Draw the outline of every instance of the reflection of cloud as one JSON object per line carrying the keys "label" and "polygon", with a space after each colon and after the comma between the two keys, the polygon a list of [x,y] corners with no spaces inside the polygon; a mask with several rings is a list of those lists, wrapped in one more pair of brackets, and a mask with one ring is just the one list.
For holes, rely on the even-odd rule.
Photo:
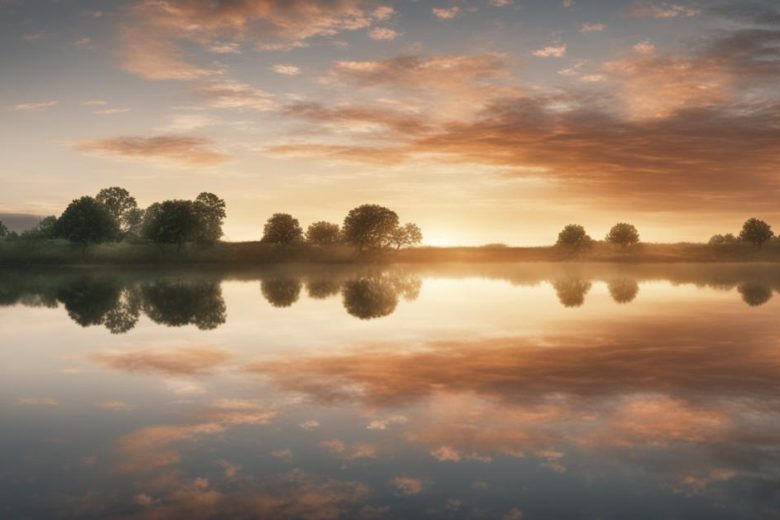
{"label": "reflection of cloud", "polygon": [[82,152],[104,154],[147,159],[161,159],[192,166],[206,166],[223,162],[227,159],[225,155],[215,149],[211,140],[199,137],[187,136],[162,135],[150,137],[127,136],[86,141],[77,144],[76,148]]}
{"label": "reflection of cloud", "polygon": [[353,443],[349,445],[337,439],[325,441],[320,443],[325,450],[345,461],[350,461],[360,459],[373,459],[377,457],[377,447],[369,443],[359,442]]}
{"label": "reflection of cloud", "polygon": [[207,374],[223,364],[232,356],[228,353],[220,349],[205,347],[185,347],[174,350],[140,350],[132,351],[100,352],[93,355],[94,360],[106,368],[127,372],[143,372],[160,373],[173,376]]}
{"label": "reflection of cloud", "polygon": [[420,494],[426,485],[422,479],[405,476],[399,476],[391,480],[390,484],[395,488],[397,493],[403,495],[415,495]]}

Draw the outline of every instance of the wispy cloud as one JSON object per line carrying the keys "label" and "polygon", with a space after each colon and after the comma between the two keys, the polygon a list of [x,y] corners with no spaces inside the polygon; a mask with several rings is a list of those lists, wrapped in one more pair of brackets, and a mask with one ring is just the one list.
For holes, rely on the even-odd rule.
{"label": "wispy cloud", "polygon": [[562,57],[566,54],[567,48],[567,44],[559,43],[543,47],[532,52],[532,54],[537,57],[544,57],[542,58],[553,57],[558,58]]}
{"label": "wispy cloud", "polygon": [[216,164],[226,161],[228,157],[216,149],[212,140],[201,137],[174,135],[160,135],[149,137],[127,136],[99,139],[77,143],[74,148],[86,153],[93,153],[143,159],[160,159],[190,166],[207,166]]}
{"label": "wispy cloud", "polygon": [[435,17],[440,20],[450,20],[456,18],[461,12],[461,8],[457,6],[446,8],[433,8],[432,12]]}
{"label": "wispy cloud", "polygon": [[56,101],[45,101],[43,102],[32,102],[22,103],[14,105],[8,106],[9,110],[15,111],[30,112],[38,112],[46,110],[53,107],[59,103]]}

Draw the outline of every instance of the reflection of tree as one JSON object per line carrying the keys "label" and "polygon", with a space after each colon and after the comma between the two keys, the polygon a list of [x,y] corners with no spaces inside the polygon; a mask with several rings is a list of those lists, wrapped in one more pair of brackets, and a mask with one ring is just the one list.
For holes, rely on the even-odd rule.
{"label": "reflection of tree", "polygon": [[743,301],[750,306],[759,306],[764,304],[770,300],[772,296],[772,289],[768,286],[755,283],[745,283],[738,286],[738,291],[742,296]]}
{"label": "reflection of tree", "polygon": [[57,299],[63,303],[71,319],[83,327],[103,324],[108,313],[117,305],[121,292],[120,284],[101,278],[91,278],[81,277],[64,284],[57,292]]}
{"label": "reflection of tree", "polygon": [[419,296],[420,291],[422,287],[422,281],[418,278],[411,276],[400,276],[390,276],[390,282],[397,293],[398,293],[407,301],[415,301]]}
{"label": "reflection of tree", "polygon": [[140,295],[137,289],[133,287],[122,290],[122,295],[115,306],[106,314],[104,322],[106,328],[113,334],[120,334],[125,333],[134,328],[139,318],[141,305]]}
{"label": "reflection of tree", "polygon": [[261,292],[266,299],[272,306],[281,308],[293,305],[299,298],[302,286],[301,280],[290,278],[275,278],[271,279],[265,279],[261,281]]}
{"label": "reflection of tree", "polygon": [[226,321],[226,309],[219,282],[203,281],[180,281],[158,281],[143,287],[141,292],[143,309],[150,319],[158,323],[173,326],[181,326],[193,324],[202,330],[208,330],[216,328]]}
{"label": "reflection of tree", "polygon": [[591,282],[577,278],[565,278],[554,281],[553,285],[558,297],[560,303],[566,307],[578,307],[583,305],[585,296],[592,286]]}
{"label": "reflection of tree", "polygon": [[631,279],[621,278],[608,281],[608,289],[612,298],[616,303],[623,304],[632,302],[636,297],[639,290],[639,286],[636,280]]}
{"label": "reflection of tree", "polygon": [[371,319],[390,315],[395,309],[398,302],[398,293],[392,282],[384,278],[368,278],[364,279],[346,281],[342,290],[344,307],[350,315],[363,319]]}
{"label": "reflection of tree", "polygon": [[317,299],[323,299],[338,294],[341,288],[341,285],[339,281],[334,279],[313,279],[308,281],[307,282],[307,291],[310,298]]}

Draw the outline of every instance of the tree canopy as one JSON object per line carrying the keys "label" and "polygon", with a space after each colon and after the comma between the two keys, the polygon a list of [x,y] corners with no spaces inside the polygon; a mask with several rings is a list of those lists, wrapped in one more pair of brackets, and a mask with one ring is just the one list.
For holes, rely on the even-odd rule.
{"label": "tree canopy", "polygon": [[147,211],[147,216],[143,228],[144,237],[158,244],[176,244],[180,247],[186,242],[191,241],[195,238],[198,227],[198,221],[193,201],[184,200],[170,200],[157,204],[153,204]]}
{"label": "tree canopy", "polygon": [[10,231],[6,225],[1,221],[0,222],[0,238],[5,238],[9,236],[10,235]]}
{"label": "tree canopy", "polygon": [[306,235],[306,241],[312,244],[319,245],[332,245],[339,242],[341,237],[339,225],[324,221],[319,221],[312,224],[307,228]]}
{"label": "tree canopy", "polygon": [[583,226],[574,224],[569,224],[564,227],[562,231],[558,235],[556,245],[577,249],[590,245],[592,241],[591,237],[588,235]]}
{"label": "tree canopy", "polygon": [[399,224],[399,218],[397,214],[388,208],[374,204],[365,204],[351,210],[346,217],[342,228],[345,240],[362,251],[369,248],[379,248],[386,247],[392,243],[392,235]]}
{"label": "tree canopy", "polygon": [[106,206],[122,232],[127,232],[130,228],[134,220],[134,210],[138,209],[136,199],[124,188],[114,186],[114,187],[105,188],[99,191],[95,198],[98,202]]}
{"label": "tree canopy", "polygon": [[410,247],[419,244],[422,240],[422,233],[419,227],[413,223],[408,223],[404,225],[396,227],[390,234],[390,240],[397,250],[403,247]]}
{"label": "tree canopy", "polygon": [[639,242],[639,234],[635,226],[631,224],[622,222],[614,225],[610,230],[606,237],[607,241],[616,245],[627,247],[635,245]]}
{"label": "tree canopy", "polygon": [[56,222],[53,229],[54,236],[58,238],[64,238],[73,242],[80,243],[85,248],[90,243],[100,243],[118,238],[119,231],[116,220],[106,206],[90,196],[85,196],[71,202]]}
{"label": "tree canopy", "polygon": [[195,240],[202,243],[213,243],[218,241],[223,235],[222,225],[226,215],[226,202],[213,193],[203,192],[196,197],[194,204],[195,215],[198,221],[198,228],[196,233]]}
{"label": "tree canopy", "polygon": [[303,231],[298,220],[286,213],[277,213],[268,219],[264,227],[264,234],[262,240],[263,242],[277,244],[289,244],[301,241],[303,237]]}
{"label": "tree canopy", "polygon": [[750,243],[760,248],[762,245],[774,236],[771,226],[764,221],[756,218],[750,218],[744,223],[741,231],[738,237],[742,240]]}

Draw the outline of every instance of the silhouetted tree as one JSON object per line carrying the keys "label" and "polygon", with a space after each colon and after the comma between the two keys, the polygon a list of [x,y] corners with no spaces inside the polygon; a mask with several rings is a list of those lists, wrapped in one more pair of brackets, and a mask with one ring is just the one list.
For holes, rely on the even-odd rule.
{"label": "silhouetted tree", "polygon": [[362,251],[368,248],[379,248],[388,246],[391,242],[392,233],[399,225],[398,215],[393,211],[383,206],[372,204],[366,204],[353,209],[348,214],[344,221],[343,230],[344,239]]}
{"label": "silhouetted tree", "polygon": [[6,225],[1,221],[0,222],[0,239],[4,239],[8,237],[10,233],[10,231]]}
{"label": "silhouetted tree", "polygon": [[390,235],[390,241],[396,248],[397,251],[403,247],[410,247],[419,244],[422,240],[422,233],[419,227],[415,224],[411,223],[406,224],[395,228]]}
{"label": "silhouetted tree", "polygon": [[302,287],[301,280],[293,278],[270,278],[261,280],[261,291],[265,299],[273,306],[279,308],[289,307],[298,301]]}
{"label": "silhouetted tree", "polygon": [[36,239],[45,240],[54,238],[55,228],[57,220],[56,216],[47,216],[38,223],[37,225],[30,229],[23,232],[21,236],[22,238],[31,239]]}
{"label": "silhouetted tree", "polygon": [[713,235],[708,242],[709,245],[720,245],[733,244],[737,242],[738,240],[732,233],[728,233],[724,235],[719,234]]}
{"label": "silhouetted tree", "polygon": [[189,281],[179,280],[175,281],[161,280],[145,286],[141,289],[142,307],[145,313],[155,322],[175,327],[191,324],[202,330],[213,330],[226,321],[226,308],[219,282],[205,281]]}
{"label": "silhouetted tree", "polygon": [[157,244],[177,244],[179,250],[183,244],[194,239],[198,231],[199,220],[193,202],[185,200],[169,200],[158,204],[154,204],[147,210],[143,228],[143,236]]}
{"label": "silhouetted tree", "polygon": [[136,238],[142,237],[143,231],[142,233],[145,215],[145,211],[140,208],[134,208],[129,210],[125,216],[127,228],[125,232],[125,237]]}
{"label": "silhouetted tree", "polygon": [[754,218],[750,218],[744,223],[741,231],[738,237],[742,240],[750,243],[760,248],[763,244],[774,236],[771,226],[764,221]]}
{"label": "silhouetted tree", "polygon": [[339,281],[331,279],[313,279],[307,281],[306,286],[309,297],[315,299],[323,299],[338,294],[341,288],[341,285]]}
{"label": "silhouetted tree", "polygon": [[306,235],[307,242],[317,245],[332,245],[340,241],[340,227],[336,224],[323,221],[319,221],[312,224],[307,228]]}
{"label": "silhouetted tree", "polygon": [[589,281],[577,278],[566,278],[552,282],[560,303],[566,307],[578,307],[583,305],[585,296],[592,286]]}
{"label": "silhouetted tree", "polygon": [[343,304],[349,314],[363,320],[373,319],[386,316],[393,313],[398,303],[397,292],[391,284],[382,279],[359,279],[345,282],[342,290]]}
{"label": "silhouetted tree", "polygon": [[94,198],[86,196],[72,201],[54,225],[54,236],[82,244],[82,254],[89,243],[99,243],[117,238],[119,231],[116,221],[106,206],[98,202]]}
{"label": "silhouetted tree", "polygon": [[574,224],[569,224],[564,227],[562,231],[558,235],[556,245],[572,249],[581,249],[592,244],[592,239],[586,232],[583,226]]}
{"label": "silhouetted tree", "polygon": [[117,304],[121,291],[119,284],[100,278],[81,277],[69,281],[58,289],[56,295],[57,299],[63,303],[71,319],[83,327],[103,324],[107,315]]}
{"label": "silhouetted tree", "polygon": [[126,189],[119,187],[111,187],[100,190],[95,198],[98,202],[106,206],[116,221],[120,230],[125,233],[130,229],[131,223],[129,219],[131,212],[137,208],[137,201]]}
{"label": "silhouetted tree", "polygon": [[223,235],[222,225],[223,221],[226,216],[226,206],[225,201],[212,193],[204,192],[199,194],[194,203],[194,208],[198,221],[198,226],[195,239],[199,242],[207,244],[211,244],[217,242]]}
{"label": "silhouetted tree", "polygon": [[606,236],[606,240],[613,244],[625,247],[633,246],[639,242],[639,234],[635,226],[627,223],[619,223],[614,225]]}
{"label": "silhouetted tree", "polygon": [[745,283],[738,286],[738,291],[742,296],[743,301],[750,306],[759,306],[769,301],[772,297],[772,290],[769,286],[753,283]]}
{"label": "silhouetted tree", "polygon": [[277,244],[289,244],[301,241],[303,236],[303,232],[298,220],[288,214],[281,213],[277,213],[268,219],[264,227],[264,234],[261,242]]}
{"label": "silhouetted tree", "polygon": [[612,298],[616,303],[623,304],[633,302],[639,291],[639,286],[636,280],[623,278],[625,279],[616,279],[608,281],[608,289]]}

